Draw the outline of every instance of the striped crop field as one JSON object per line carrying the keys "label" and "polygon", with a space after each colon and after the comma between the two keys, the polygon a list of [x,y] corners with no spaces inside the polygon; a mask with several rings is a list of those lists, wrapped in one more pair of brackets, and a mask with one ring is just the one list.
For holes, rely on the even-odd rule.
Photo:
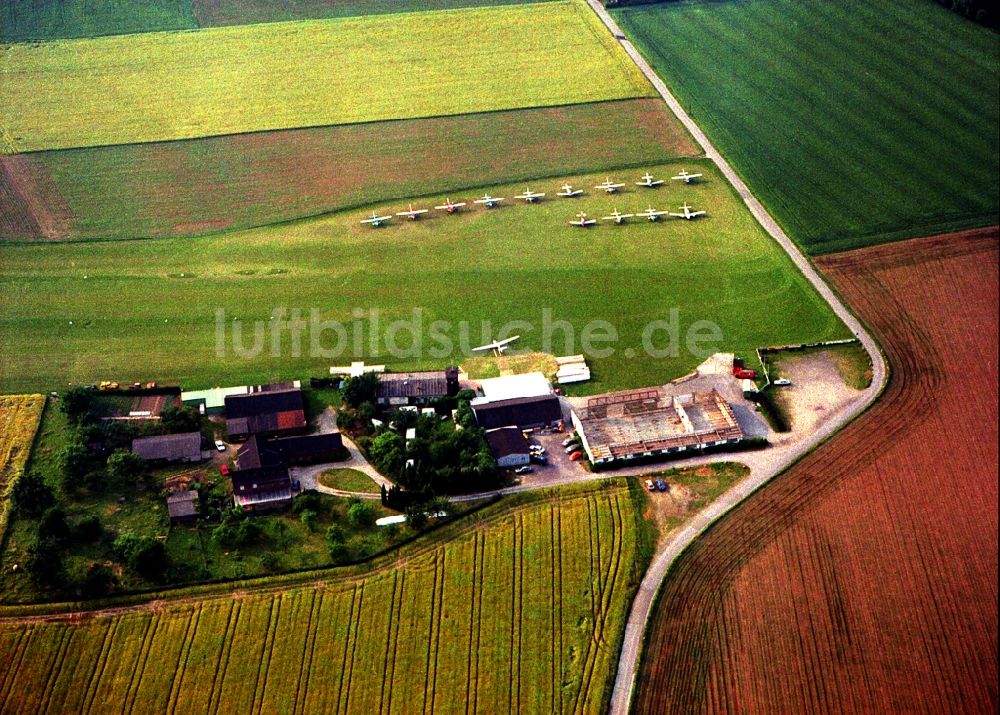
{"label": "striped crop field", "polygon": [[689,0],[617,10],[614,16],[698,124],[794,240],[811,253],[828,253],[892,240],[996,223],[1000,206],[1000,179],[997,169],[1000,141],[1000,48],[995,31],[977,25],[929,0],[857,0],[718,2]]}
{"label": "striped crop field", "polygon": [[245,590],[171,599],[109,611],[18,620],[8,614],[0,623],[0,710],[7,712],[205,712],[290,713],[313,712],[400,713],[597,712],[609,697],[629,603],[645,566],[647,527],[639,519],[646,499],[640,488],[618,481],[522,498],[515,506],[494,505],[444,529],[446,538],[417,542],[367,570],[339,569],[315,573],[280,591],[276,581],[247,584]]}
{"label": "striped crop field", "polygon": [[182,139],[257,131],[546,106],[652,95],[652,88],[582,0],[538,4],[268,24],[0,46],[0,153]]}
{"label": "striped crop field", "polygon": [[0,239],[158,238],[264,225],[388,199],[403,199],[478,185],[652,163],[700,153],[697,146],[661,100],[635,99],[442,117],[287,130],[188,140],[39,152],[0,157]]}
{"label": "striped crop field", "polygon": [[807,712],[896,713],[995,713],[997,709],[998,484],[997,467],[998,234],[995,228],[879,246],[820,258],[817,264],[878,337],[893,370],[892,381],[872,408],[744,503],[688,549],[672,567],[650,625],[633,708],[636,713]]}
{"label": "striped crop field", "polygon": [[24,470],[41,418],[46,399],[41,395],[31,394],[29,395],[0,395],[0,540],[4,536],[9,515],[9,501],[11,489]]}

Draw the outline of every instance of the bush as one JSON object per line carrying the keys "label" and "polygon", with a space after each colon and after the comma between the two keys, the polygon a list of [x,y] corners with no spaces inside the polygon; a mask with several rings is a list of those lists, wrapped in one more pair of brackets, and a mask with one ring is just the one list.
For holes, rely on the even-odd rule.
{"label": "bush", "polygon": [[349,560],[350,556],[349,550],[345,543],[341,541],[337,541],[328,543],[331,560],[335,563],[343,563]]}
{"label": "bush", "polygon": [[281,559],[275,552],[267,551],[261,557],[261,566],[263,570],[269,573],[273,573],[279,571],[281,568]]}
{"label": "bush", "polygon": [[427,526],[428,522],[428,517],[422,504],[416,504],[406,508],[405,513],[407,524],[413,529],[417,531],[421,530]]}
{"label": "bush", "polygon": [[119,450],[113,453],[108,457],[107,464],[107,470],[109,475],[114,479],[131,481],[142,475],[146,470],[146,466],[144,461],[140,456],[129,451]]}
{"label": "bush", "polygon": [[70,533],[70,528],[66,520],[65,513],[59,507],[52,507],[47,510],[42,517],[39,523],[37,532],[39,540],[47,539],[51,539],[58,544],[63,544],[69,539]]}
{"label": "bush", "polygon": [[342,389],[342,396],[345,403],[354,408],[359,408],[364,402],[373,403],[376,398],[376,394],[379,381],[378,375],[374,373],[365,373],[359,376],[347,378],[344,382]]}
{"label": "bush", "polygon": [[60,409],[71,421],[79,423],[85,420],[91,416],[91,412],[94,394],[93,390],[83,387],[74,387],[62,394],[61,398]]}
{"label": "bush", "polygon": [[88,543],[96,541],[101,538],[104,529],[98,516],[93,513],[82,518],[73,525],[72,529],[72,533],[74,540],[80,543]]}
{"label": "bush", "polygon": [[159,582],[165,580],[165,572],[168,566],[169,562],[164,544],[156,539],[146,538],[140,540],[138,546],[134,551],[128,561],[129,567],[148,580]]}
{"label": "bush", "polygon": [[305,509],[300,514],[300,520],[304,527],[310,532],[315,532],[317,525],[318,516],[316,512],[309,509]]}
{"label": "bush", "polygon": [[234,509],[225,513],[219,526],[213,530],[212,538],[224,546],[231,547],[242,547],[250,545],[258,541],[262,533],[260,526],[239,510]]}
{"label": "bush", "polygon": [[36,586],[51,587],[55,588],[63,585],[66,581],[66,575],[63,560],[63,554],[60,546],[52,537],[36,538],[35,543],[29,546],[25,567],[32,581]]}
{"label": "bush", "polygon": [[329,526],[326,532],[325,537],[328,544],[332,544],[345,541],[345,534],[343,528],[336,524]]}
{"label": "bush", "polygon": [[77,442],[71,442],[61,451],[58,457],[58,463],[62,476],[63,487],[69,491],[75,490],[81,486],[92,481],[88,476],[97,465],[93,455],[83,443]]}
{"label": "bush", "polygon": [[55,503],[54,493],[39,474],[31,472],[26,472],[16,481],[11,494],[12,505],[17,514],[33,518],[38,516]]}
{"label": "bush", "polygon": [[86,572],[80,586],[81,595],[85,598],[90,599],[103,597],[111,593],[117,588],[118,582],[114,573],[106,566],[96,563],[91,563]]}
{"label": "bush", "polygon": [[376,509],[371,503],[359,502],[354,503],[348,508],[347,515],[348,520],[351,526],[356,529],[367,529],[373,526],[377,517],[377,513]]}

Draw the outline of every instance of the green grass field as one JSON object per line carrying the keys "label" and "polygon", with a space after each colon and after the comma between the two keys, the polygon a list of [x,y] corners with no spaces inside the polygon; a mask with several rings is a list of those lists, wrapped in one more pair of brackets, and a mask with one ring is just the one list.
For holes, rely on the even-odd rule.
{"label": "green grass field", "polygon": [[248,228],[392,198],[405,198],[470,186],[652,162],[698,154],[698,147],[660,99],[628,100],[453,116],[268,132],[180,141],[41,152],[0,158],[0,239],[133,238],[200,234],[227,228]]}
{"label": "green grass field", "polygon": [[0,73],[0,153],[178,139],[267,130],[566,104],[650,95],[653,90],[585,4],[576,0],[531,5],[214,28],[195,32],[157,33],[4,47]]}
{"label": "green grass field", "polygon": [[146,0],[139,2],[105,0],[97,4],[90,0],[5,0],[0,6],[0,43],[76,38],[269,22],[340,17],[530,3],[543,0],[297,0],[293,3],[282,0]]}
{"label": "green grass field", "polygon": [[756,2],[712,2],[689,0],[614,11],[615,17],[701,127],[795,240],[812,253],[825,253],[901,238],[994,223],[998,221],[998,124],[1000,120],[997,34],[929,2],[894,2],[890,0],[800,3],[793,0],[760,0]]}
{"label": "green grass field", "polygon": [[366,474],[358,470],[350,468],[339,468],[325,471],[318,478],[319,482],[324,486],[335,489],[356,492],[379,493],[378,484]]}
{"label": "green grass field", "polygon": [[[36,622],[0,621],[0,708],[5,712],[85,711],[176,712],[296,712],[596,712],[607,705],[630,601],[650,556],[651,532],[640,516],[646,500],[639,488],[617,481],[507,499],[362,568],[324,570],[300,576],[201,589],[208,595],[166,594],[156,606],[72,621]],[[3,609],[8,617],[24,611]]]}
{"label": "green grass field", "polygon": [[[724,339],[701,344],[700,351],[734,350],[747,355],[757,346],[846,337],[848,332],[706,160],[647,167],[661,175],[685,168],[706,172],[706,181],[688,186],[673,183],[652,191],[632,186],[616,199],[590,189],[607,174],[565,177],[588,190],[588,195],[573,201],[552,198],[563,180],[554,179],[531,185],[550,198],[531,207],[519,202],[490,211],[476,207],[450,217],[438,211],[420,222],[397,221],[378,230],[359,225],[367,210],[344,212],[319,219],[205,237],[148,241],[25,244],[0,246],[0,327],[5,357],[0,369],[2,391],[44,391],[101,379],[177,381],[190,388],[324,374],[329,366],[355,358],[389,363],[392,368],[437,367],[461,359],[462,347],[472,348],[509,321],[528,320],[531,326],[510,326],[524,337],[517,347],[566,354],[581,352],[581,333],[591,320],[608,320],[620,334],[609,355],[599,356],[609,345],[595,341],[590,359],[595,380],[579,388],[587,392],[660,384],[690,370],[702,360],[686,344],[688,329],[699,320],[715,321]],[[252,349],[255,319],[265,328],[275,308],[298,309],[307,320],[314,307],[320,320],[341,320],[347,337],[306,329],[297,356],[286,333],[274,355],[269,344],[255,357],[240,357],[233,348],[232,318],[244,322],[243,346]],[[685,200],[710,212],[705,220],[603,225],[585,231],[567,225],[578,210],[601,216],[616,206],[626,212],[654,206],[675,209]],[[391,321],[416,319],[412,308],[422,309],[423,346],[414,350],[406,330],[396,335],[397,358],[386,354]],[[656,331],[651,342],[668,353],[648,358],[640,338],[649,321],[669,319],[676,308],[679,343],[672,351],[668,331]],[[551,324],[566,320],[576,339],[567,344],[565,331],[555,324],[548,347],[543,336],[546,309]],[[433,336],[435,320],[450,321],[451,352]],[[223,357],[217,356],[216,322],[219,309],[224,311]],[[509,199],[525,185],[485,188]],[[642,171],[635,169],[610,174],[632,183]],[[310,358],[312,336],[328,354]],[[406,204],[375,205],[378,211],[400,211]],[[478,192],[468,191],[450,198],[472,200]],[[416,205],[435,205],[433,197]]]}

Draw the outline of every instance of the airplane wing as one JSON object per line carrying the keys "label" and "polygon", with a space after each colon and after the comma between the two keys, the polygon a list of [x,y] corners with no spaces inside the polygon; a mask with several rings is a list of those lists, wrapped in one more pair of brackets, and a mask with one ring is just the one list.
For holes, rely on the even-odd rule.
{"label": "airplane wing", "polygon": [[396,215],[399,216],[408,216],[422,214],[428,212],[428,209],[414,209],[416,210],[397,212]]}
{"label": "airplane wing", "polygon": [[488,344],[472,348],[470,349],[474,352],[494,349],[498,346],[494,343],[495,344]]}
{"label": "airplane wing", "polygon": [[701,216],[706,214],[706,211],[702,210],[702,211],[691,212],[689,215],[692,217],[696,217]]}
{"label": "airplane wing", "polygon": [[519,334],[504,340],[498,341],[494,343],[498,347],[506,345],[515,341],[520,338]]}

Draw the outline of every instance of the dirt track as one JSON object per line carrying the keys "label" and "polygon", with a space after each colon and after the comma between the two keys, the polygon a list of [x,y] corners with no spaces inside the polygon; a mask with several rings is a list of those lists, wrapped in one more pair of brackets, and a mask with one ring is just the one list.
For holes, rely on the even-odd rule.
{"label": "dirt track", "polygon": [[633,705],[637,712],[796,712],[817,711],[894,712],[995,712],[997,705],[997,404],[997,230],[993,229],[917,240],[823,258],[817,261],[881,339],[895,372],[883,397],[871,410],[735,511],[678,559],[655,611]]}

